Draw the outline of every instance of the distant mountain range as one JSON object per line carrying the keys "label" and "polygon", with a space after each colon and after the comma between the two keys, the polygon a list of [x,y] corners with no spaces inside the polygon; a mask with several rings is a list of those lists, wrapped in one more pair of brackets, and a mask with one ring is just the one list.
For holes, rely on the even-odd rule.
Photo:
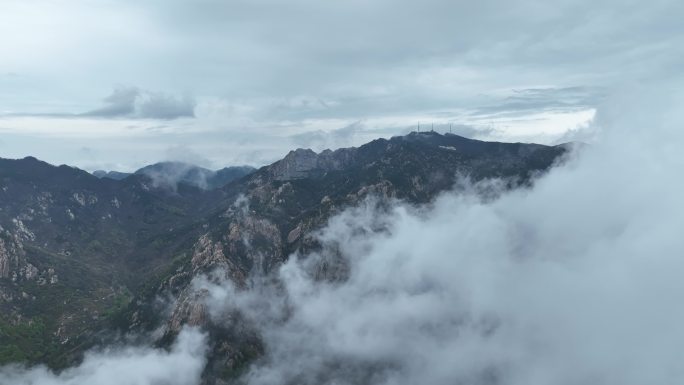
{"label": "distant mountain range", "polygon": [[[424,132],[373,141],[359,147],[319,152],[303,149],[293,150],[281,160],[256,170],[242,166],[213,171],[186,164],[167,162],[147,166],[131,174],[96,172],[96,176],[68,165],[56,167],[31,157],[17,160],[0,159],[0,345],[0,364],[10,362],[45,363],[56,369],[74,363],[85,350],[122,332],[159,330],[157,345],[169,345],[184,324],[200,326],[210,334],[212,346],[205,374],[206,382],[234,377],[248,363],[262,353],[258,338],[248,332],[248,326],[237,322],[229,326],[214,323],[189,284],[195,276],[221,267],[238,287],[246,287],[247,276],[267,274],[279,267],[293,253],[317,248],[313,232],[325,225],[330,217],[370,196],[419,203],[431,202],[439,193],[454,188],[460,175],[475,181],[501,177],[509,189],[528,185],[539,175],[563,159],[568,147],[517,143],[484,142],[453,135]],[[158,298],[174,298],[173,307],[159,303]]]}
{"label": "distant mountain range", "polygon": [[126,173],[124,172],[112,171],[97,170],[93,172],[93,175],[99,178],[106,178],[116,180],[121,180],[132,175],[134,173]]}
{"label": "distant mountain range", "polygon": [[106,178],[116,180],[122,180],[134,174],[148,176],[158,185],[175,189],[180,182],[187,185],[209,190],[221,187],[236,179],[240,178],[256,170],[255,168],[248,166],[226,167],[216,171],[193,165],[188,163],[167,161],[157,163],[143,167],[132,173],[98,170],[93,172],[93,175],[99,178]]}

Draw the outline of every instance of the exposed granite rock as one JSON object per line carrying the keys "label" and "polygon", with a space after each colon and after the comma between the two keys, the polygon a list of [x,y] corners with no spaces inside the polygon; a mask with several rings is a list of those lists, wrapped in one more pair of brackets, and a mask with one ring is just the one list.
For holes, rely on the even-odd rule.
{"label": "exposed granite rock", "polygon": [[230,224],[229,231],[222,239],[225,245],[228,254],[233,259],[241,260],[243,268],[247,274],[252,271],[261,272],[269,271],[276,265],[283,261],[282,235],[277,226],[269,220],[264,218],[259,218],[252,214],[239,217]]}
{"label": "exposed granite rock", "polygon": [[309,149],[298,149],[291,152],[281,161],[278,164],[273,170],[273,175],[276,180],[287,180],[305,178],[310,172],[318,167],[317,154],[313,151]]}
{"label": "exposed granite rock", "polygon": [[24,251],[20,239],[8,232],[0,233],[0,278],[11,278],[12,276],[16,276],[17,272],[24,264]]}
{"label": "exposed granite rock", "polygon": [[174,333],[178,333],[184,325],[207,327],[209,322],[208,310],[204,300],[209,293],[205,290],[194,291],[188,290],[182,294],[175,306],[168,323],[168,332]]}
{"label": "exposed granite rock", "polygon": [[34,241],[36,237],[34,233],[26,227],[26,226],[22,220],[23,219],[14,218],[13,222],[16,228],[16,235],[22,239],[22,240],[29,241]]}
{"label": "exposed granite rock", "polygon": [[18,262],[17,258],[15,254],[10,252],[4,240],[0,237],[0,278],[9,278],[13,270],[17,268]]}
{"label": "exposed granite rock", "polygon": [[20,269],[21,275],[27,280],[32,280],[36,278],[38,276],[39,272],[38,268],[31,264],[32,263],[27,263],[25,266]]}
{"label": "exposed granite rock", "polygon": [[340,170],[352,163],[357,148],[348,148],[334,151],[326,150],[319,154],[309,149],[299,149],[292,151],[282,160],[271,166],[270,171],[274,180],[285,181],[306,178],[329,171]]}
{"label": "exposed granite rock", "polygon": [[300,223],[298,226],[288,233],[287,240],[288,243],[292,243],[299,239],[302,233],[302,226]]}
{"label": "exposed granite rock", "polygon": [[205,234],[197,241],[191,261],[193,276],[203,273],[207,273],[219,269],[226,272],[233,281],[238,282],[245,282],[245,274],[236,264],[233,258],[227,258],[224,252],[224,245],[220,242],[213,242],[208,234]]}
{"label": "exposed granite rock", "polygon": [[[394,198],[396,195],[396,189],[391,182],[386,180],[383,180],[375,184],[365,186],[359,189],[355,195],[355,200],[363,199],[368,196],[376,196],[384,198]],[[418,187],[414,182],[414,188]]]}

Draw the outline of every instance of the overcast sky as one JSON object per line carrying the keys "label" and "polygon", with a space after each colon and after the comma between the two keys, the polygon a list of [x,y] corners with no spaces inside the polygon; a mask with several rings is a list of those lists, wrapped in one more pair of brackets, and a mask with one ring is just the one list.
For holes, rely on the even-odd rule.
{"label": "overcast sky", "polygon": [[262,165],[279,158],[294,147],[310,147],[316,150],[362,144],[370,139],[404,133],[421,126],[447,132],[451,123],[454,131],[474,138],[552,143],[574,136],[567,133],[588,126],[603,97],[632,83],[666,79],[680,72],[684,61],[684,4],[675,0],[609,0],[605,1],[479,0],[374,1],[176,0],[1,0],[0,5],[0,157],[14,158],[32,155],[53,163],[67,163],[91,170],[100,168],[127,171],[157,160],[184,160],[215,168],[235,164]]}

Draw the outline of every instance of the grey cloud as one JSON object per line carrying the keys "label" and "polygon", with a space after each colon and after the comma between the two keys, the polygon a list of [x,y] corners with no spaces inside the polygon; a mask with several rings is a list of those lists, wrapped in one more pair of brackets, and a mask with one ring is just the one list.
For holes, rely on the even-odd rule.
{"label": "grey cloud", "polygon": [[[684,209],[676,192],[684,186],[677,176],[683,160],[679,149],[684,143],[680,127],[684,119],[680,107],[684,95],[662,98],[663,87],[648,91],[628,89],[628,96],[603,105],[597,121],[602,128],[600,140],[537,181],[531,190],[503,192],[495,199],[481,199],[477,192],[480,187],[464,185],[426,207],[376,205],[372,200],[338,215],[317,235],[323,249],[307,256],[294,256],[280,269],[275,287],[256,280],[254,290],[237,290],[228,282],[198,280],[196,285],[209,291],[208,306],[217,321],[234,308],[242,311],[260,333],[266,344],[266,356],[252,365],[242,380],[249,384],[452,384],[456,383],[525,385],[594,383],[631,385],[678,383],[684,381],[679,349],[684,340],[684,312],[679,305],[683,284],[679,273],[684,267],[684,242],[676,229],[684,227]],[[348,264],[348,277],[331,281],[314,278],[321,262]],[[647,132],[641,124],[651,122]]]}
{"label": "grey cloud", "polygon": [[596,141],[600,133],[600,131],[595,127],[591,125],[585,127],[581,127],[574,129],[569,130],[560,137],[555,140],[554,144],[559,144],[571,142],[592,143]]}
{"label": "grey cloud", "polygon": [[531,113],[548,112],[563,112],[594,108],[600,104],[606,91],[600,88],[584,87],[574,86],[576,87],[556,88],[537,88],[513,90],[513,94],[504,98],[496,103],[488,106],[483,106],[478,108],[473,111],[473,115],[498,116],[519,116]]}
{"label": "grey cloud", "polygon": [[126,88],[118,88],[113,91],[112,94],[103,99],[105,106],[101,108],[82,114],[87,116],[106,117],[120,117],[133,115],[135,112],[135,107],[136,99],[140,96],[140,91],[134,87],[130,87]]}
{"label": "grey cloud", "polygon": [[472,126],[460,124],[458,125],[454,125],[449,128],[452,133],[470,138],[476,138],[487,137],[497,132],[494,128],[490,127],[477,128]]}
{"label": "grey cloud", "polygon": [[[244,81],[273,95],[294,97],[308,94],[314,88],[324,100],[334,89],[349,90],[355,98],[376,87],[385,87],[399,91],[410,91],[414,82],[421,69],[459,68],[477,66],[477,72],[495,70],[493,81],[500,82],[503,76],[515,75],[510,79],[533,79],[566,83],[556,75],[571,72],[574,78],[593,76],[597,73],[616,73],[662,59],[653,55],[672,54],[661,43],[672,38],[672,31],[681,31],[678,21],[670,15],[681,5],[672,1],[657,1],[647,8],[637,1],[609,1],[593,4],[570,1],[557,2],[551,7],[529,0],[518,0],[504,4],[491,0],[472,3],[434,0],[426,3],[378,1],[371,4],[348,2],[334,5],[305,1],[292,2],[285,7],[275,1],[253,2],[235,2],[205,1],[201,8],[182,2],[172,2],[161,16],[163,23],[191,34],[220,30],[245,51],[259,54],[229,60],[208,48],[214,41],[208,42],[198,54],[216,59],[248,77],[233,76],[240,90]],[[251,69],[271,67],[272,71],[259,71],[260,77],[252,76]],[[247,30],[254,37],[246,41],[241,38]],[[644,18],[629,17],[640,12]],[[264,61],[260,54],[272,59]],[[247,62],[257,67],[246,67]]]}
{"label": "grey cloud", "polygon": [[464,124],[442,123],[439,124],[423,125],[422,129],[428,130],[433,129],[438,132],[447,133],[447,132],[462,136],[469,138],[479,139],[486,138],[500,132],[491,127],[478,127]]}
{"label": "grey cloud", "polygon": [[64,119],[92,118],[113,119],[152,119],[171,120],[179,118],[195,118],[196,101],[188,95],[178,97],[165,93],[142,90],[136,87],[120,87],[113,90],[111,94],[102,100],[104,105],[99,108],[82,113],[36,112],[16,112],[0,114],[0,118],[5,117],[34,117]]}
{"label": "grey cloud", "polygon": [[174,162],[181,162],[207,168],[211,168],[215,166],[211,161],[187,145],[177,145],[168,147],[165,151],[164,160]]}
{"label": "grey cloud", "polygon": [[352,124],[341,128],[328,131],[318,130],[306,132],[300,134],[292,135],[289,138],[293,145],[296,147],[310,148],[316,151],[333,148],[350,147],[355,143],[354,136],[363,130],[363,126],[361,122],[356,122]]}
{"label": "grey cloud", "polygon": [[194,117],[194,111],[196,104],[194,100],[187,96],[179,98],[164,93],[156,92],[144,91],[134,87],[122,87],[114,90],[113,93],[104,99],[105,106],[82,114],[82,116],[107,118],[128,118],[151,119],[174,119],[184,117]]}
{"label": "grey cloud", "polygon": [[[684,26],[680,21],[684,3],[674,0],[608,0],[596,2],[562,0],[549,4],[533,0],[486,0],[474,2],[442,0],[414,1],[349,1],[332,4],[306,0],[289,1],[286,6],[275,0],[246,1],[201,0],[197,3],[178,0],[145,2],[121,1],[104,17],[101,7],[90,1],[76,0],[54,10],[73,33],[52,37],[71,43],[63,50],[11,50],[2,64],[1,73],[14,72],[22,75],[0,87],[1,111],[25,111],[45,119],[73,116],[40,114],[46,111],[87,111],[102,84],[135,84],[139,90],[187,90],[198,97],[193,128],[204,133],[183,140],[207,146],[206,137],[240,138],[247,129],[253,137],[249,146],[240,146],[240,154],[268,151],[281,139],[280,127],[306,127],[307,132],[323,128],[308,126],[314,120],[331,127],[331,120],[343,120],[334,124],[387,119],[404,128],[416,122],[400,120],[404,117],[470,123],[460,112],[476,114],[475,119],[493,115],[506,119],[542,111],[570,112],[599,105],[604,93],[627,82],[666,80],[678,74],[682,66]],[[176,95],[147,93],[134,99],[135,89],[89,113],[94,115],[168,118],[193,115],[192,102]],[[168,138],[168,131],[187,129],[190,123],[169,121],[169,129],[149,132],[141,141],[150,149]],[[8,29],[9,43],[22,42],[22,15],[0,14]],[[99,20],[103,24],[127,25],[126,33],[110,34],[115,28],[94,28],[83,20]],[[55,32],[36,26],[39,46],[53,46],[41,36],[53,36]],[[53,132],[59,132],[65,121],[55,119]],[[52,6],[48,0],[39,0],[35,8]],[[269,126],[276,135],[261,135]],[[63,151],[62,158],[78,159]],[[136,146],[131,138],[123,147]],[[103,40],[109,43],[106,50],[101,49]],[[303,131],[291,129],[285,135]],[[506,140],[505,131],[497,139]],[[526,90],[511,95],[511,90]],[[290,149],[278,148],[280,154]]]}
{"label": "grey cloud", "polygon": [[181,117],[194,117],[194,109],[196,104],[194,100],[188,96],[181,98],[176,98],[170,95],[159,93],[150,93],[143,96],[138,106],[138,116],[144,118],[169,119],[173,119]]}

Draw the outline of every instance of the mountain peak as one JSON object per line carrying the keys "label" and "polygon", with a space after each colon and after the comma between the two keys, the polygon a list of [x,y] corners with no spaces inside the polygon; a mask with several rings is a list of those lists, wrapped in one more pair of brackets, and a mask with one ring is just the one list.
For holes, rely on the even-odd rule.
{"label": "mountain peak", "polygon": [[[38,309],[45,322],[45,339],[35,347],[9,341],[29,357],[37,357],[35,349],[54,343],[59,358],[68,351],[83,352],[83,342],[94,343],[112,320],[121,330],[167,329],[169,339],[186,323],[205,327],[218,341],[209,353],[211,358],[228,357],[227,362],[207,371],[227,370],[260,341],[246,337],[233,346],[225,339],[235,331],[213,323],[190,285],[193,276],[228,266],[231,280],[241,288],[252,273],[276,271],[295,251],[316,248],[312,235],[342,208],[357,204],[369,196],[404,199],[412,203],[428,203],[442,192],[453,188],[460,175],[466,175],[474,181],[501,177],[511,187],[521,186],[551,166],[566,148],[529,144],[484,142],[436,132],[415,132],[404,136],[375,140],[361,146],[316,152],[302,148],[291,151],[284,158],[253,173],[251,167],[228,167],[215,171],[181,162],[162,162],[144,167],[122,182],[99,179],[95,176],[108,177],[114,172],[99,171],[92,174],[65,166],[56,167],[32,158],[20,160],[0,160],[0,295],[0,325],[8,325],[13,313],[28,317]],[[177,298],[170,313],[159,311],[157,297],[168,294]],[[321,274],[345,274],[340,268],[325,269]],[[203,187],[224,186],[210,192],[196,188],[200,182]]]}
{"label": "mountain peak", "polygon": [[255,169],[248,166],[226,167],[220,170],[216,171],[187,163],[175,161],[164,161],[144,167],[136,171],[135,174],[146,176],[151,179],[154,187],[168,188],[175,190],[180,183],[209,190],[221,187],[254,171]]}

